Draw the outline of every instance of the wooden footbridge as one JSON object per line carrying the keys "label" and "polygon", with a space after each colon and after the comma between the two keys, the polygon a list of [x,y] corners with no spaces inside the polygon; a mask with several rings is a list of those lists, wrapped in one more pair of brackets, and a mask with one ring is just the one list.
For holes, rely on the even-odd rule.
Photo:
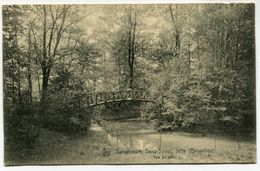
{"label": "wooden footbridge", "polygon": [[85,100],[85,105],[87,105],[89,107],[93,107],[95,106],[104,104],[109,103],[123,101],[132,101],[151,102],[157,104],[161,103],[157,101],[155,97],[152,97],[150,93],[146,91],[138,90],[125,90],[127,91],[109,92],[99,92],[95,93],[87,94]]}
{"label": "wooden footbridge", "polygon": [[[84,95],[84,98],[83,102],[81,101],[78,102],[88,108],[94,107],[99,105],[103,105],[109,103],[119,102],[128,101],[149,102],[153,103],[157,106],[161,114],[162,101],[162,97],[160,93],[156,93],[160,95],[156,96],[152,96],[149,92],[140,90],[124,90],[126,91],[110,92],[99,92],[87,94]],[[70,126],[72,130],[76,130],[84,131],[85,129],[85,123],[81,121],[81,119],[73,117],[72,116],[69,120]],[[129,117],[129,114],[124,117],[121,116],[120,119],[126,119],[138,117],[141,115],[139,114]],[[115,116],[110,116],[111,117],[107,120],[111,119],[115,119]],[[117,115],[116,117],[120,116],[121,115]]]}

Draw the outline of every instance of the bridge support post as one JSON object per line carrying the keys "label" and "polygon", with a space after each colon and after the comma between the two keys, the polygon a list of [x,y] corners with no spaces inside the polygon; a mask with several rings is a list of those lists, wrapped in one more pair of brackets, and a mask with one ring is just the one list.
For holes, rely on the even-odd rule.
{"label": "bridge support post", "polygon": [[106,104],[107,100],[107,93],[104,93],[104,101]]}
{"label": "bridge support post", "polygon": [[91,100],[89,101],[91,101],[90,104],[94,103],[93,98],[93,94],[91,94],[90,97]]}
{"label": "bridge support post", "polygon": [[112,98],[114,102],[115,100],[115,92],[112,92]]}
{"label": "bridge support post", "polygon": [[98,93],[96,93],[95,100],[95,104],[99,103],[98,102]]}

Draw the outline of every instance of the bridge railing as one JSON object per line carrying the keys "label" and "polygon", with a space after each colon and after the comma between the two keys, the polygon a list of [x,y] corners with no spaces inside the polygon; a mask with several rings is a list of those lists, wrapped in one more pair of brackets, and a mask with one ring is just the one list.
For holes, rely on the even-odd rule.
{"label": "bridge railing", "polygon": [[127,91],[111,92],[100,92],[88,94],[85,99],[87,106],[93,106],[106,103],[109,102],[121,101],[126,100],[138,100],[143,101],[152,102],[156,103],[156,100],[152,97],[150,93],[146,91],[134,90],[125,90]]}

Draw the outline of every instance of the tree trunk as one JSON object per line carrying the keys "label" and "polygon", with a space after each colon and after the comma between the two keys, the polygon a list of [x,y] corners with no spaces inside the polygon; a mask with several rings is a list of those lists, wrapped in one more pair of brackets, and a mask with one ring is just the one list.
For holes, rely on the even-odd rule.
{"label": "tree trunk", "polygon": [[[45,104],[47,99],[48,83],[49,79],[50,68],[48,68],[47,61],[47,51],[46,46],[47,28],[47,16],[46,7],[47,6],[43,5],[44,16],[43,23],[43,44],[42,55],[43,61],[41,61],[42,71],[42,97],[41,102],[43,106],[47,105]],[[44,107],[43,110],[45,109]]]}
{"label": "tree trunk", "polygon": [[20,69],[20,61],[19,56],[17,60],[18,65],[17,70],[18,68],[18,78],[17,76],[18,80],[18,101],[20,105],[22,102],[21,87],[21,80],[20,76],[21,78]]}
{"label": "tree trunk", "polygon": [[191,72],[191,40],[190,25],[190,18],[188,15],[188,32],[189,36],[188,49],[188,76],[190,76]]}
{"label": "tree trunk", "polygon": [[130,9],[128,16],[129,23],[128,38],[128,57],[129,73],[129,88],[132,89],[133,87],[133,60],[134,60],[133,58],[134,54],[133,49],[134,43],[132,38],[134,33],[132,29],[133,29],[132,22],[132,11],[130,10],[132,10],[130,7],[129,11]]}
{"label": "tree trunk", "polygon": [[42,68],[42,75],[43,73],[42,82],[42,98],[41,100],[42,104],[45,104],[47,100],[48,91],[48,87],[49,77],[51,69],[49,68]]}
{"label": "tree trunk", "polygon": [[[41,91],[40,78],[38,71],[37,72],[37,77],[38,89],[39,95]],[[40,95],[39,96],[40,98]]]}
{"label": "tree trunk", "polygon": [[180,28],[179,28],[180,26],[178,20],[178,6],[176,6],[175,15],[174,13],[174,9],[173,11],[171,4],[169,7],[169,10],[171,18],[174,31],[172,32],[175,32],[175,53],[174,57],[175,56],[178,63],[177,66],[177,74],[180,74],[180,68],[181,70],[180,63],[180,48],[181,44],[180,37]]}
{"label": "tree trunk", "polygon": [[130,86],[131,90],[133,88],[134,74],[134,69],[135,53],[135,44],[136,28],[136,17],[137,15],[135,10],[134,13],[134,20],[133,27],[132,40],[132,44],[131,48],[132,54],[130,55],[132,55],[131,59],[132,58],[131,65],[131,67],[132,65],[130,74],[131,78],[130,82],[131,88]]}
{"label": "tree trunk", "polygon": [[29,102],[32,103],[33,102],[32,97],[32,85],[31,72],[29,67],[28,69],[28,77],[29,91]]}
{"label": "tree trunk", "polygon": [[29,96],[29,103],[33,104],[32,103],[32,86],[31,71],[31,60],[30,60],[32,56],[31,53],[31,48],[32,50],[31,45],[32,47],[31,38],[31,30],[29,30],[29,40],[28,44],[29,42],[29,47],[28,52],[29,50],[28,63],[27,67],[28,71],[27,80],[28,80],[28,84],[29,88],[28,86]]}
{"label": "tree trunk", "polygon": [[130,71],[130,83],[129,88],[132,89],[133,87],[133,66],[131,66]]}

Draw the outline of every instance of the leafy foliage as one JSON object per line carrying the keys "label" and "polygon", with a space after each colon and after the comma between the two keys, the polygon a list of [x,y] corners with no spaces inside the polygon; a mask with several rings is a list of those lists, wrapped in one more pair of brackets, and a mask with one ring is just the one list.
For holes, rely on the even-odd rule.
{"label": "leafy foliage", "polygon": [[[84,105],[84,98],[86,93],[102,91],[116,91],[126,89],[134,89],[150,91],[158,105],[129,103],[121,104],[107,104],[106,108],[110,108],[112,112],[130,112],[125,110],[135,109],[142,118],[149,121],[154,121],[156,128],[166,130],[203,130],[207,131],[222,130],[236,130],[244,132],[255,130],[255,52],[254,4],[171,4],[169,5],[150,5],[146,6],[130,5],[123,6],[118,5],[106,7],[91,6],[92,9],[105,10],[98,15],[94,14],[88,19],[81,15],[89,8],[78,8],[72,5],[3,6],[3,37],[4,109],[6,135],[10,135],[7,139],[13,142],[17,140],[17,144],[34,144],[42,127],[64,132],[83,133],[89,128],[92,112],[99,112],[104,109],[91,110]],[[96,119],[101,119],[99,114]]]}

